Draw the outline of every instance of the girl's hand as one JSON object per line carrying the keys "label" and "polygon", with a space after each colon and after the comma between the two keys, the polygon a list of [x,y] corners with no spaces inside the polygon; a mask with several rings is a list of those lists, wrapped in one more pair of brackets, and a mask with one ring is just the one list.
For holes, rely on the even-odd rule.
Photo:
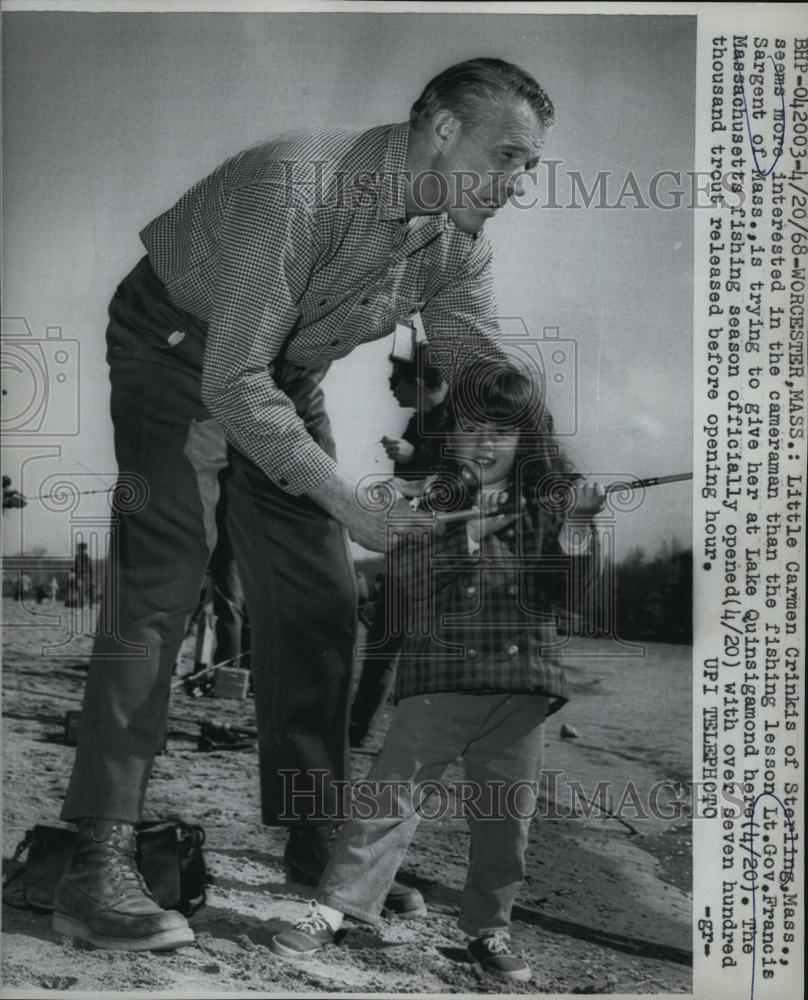
{"label": "girl's hand", "polygon": [[605,502],[605,489],[597,482],[590,483],[579,479],[572,487],[573,501],[568,517],[569,520],[590,520],[603,509]]}
{"label": "girl's hand", "polygon": [[388,458],[401,464],[408,464],[412,459],[414,455],[414,445],[403,439],[392,439],[385,436],[380,441]]}
{"label": "girl's hand", "polygon": [[497,510],[508,502],[509,494],[505,491],[489,491],[481,490],[475,502],[474,512],[476,516],[467,521],[467,534],[476,544],[489,535],[500,531],[514,523],[522,515],[518,513],[496,514]]}

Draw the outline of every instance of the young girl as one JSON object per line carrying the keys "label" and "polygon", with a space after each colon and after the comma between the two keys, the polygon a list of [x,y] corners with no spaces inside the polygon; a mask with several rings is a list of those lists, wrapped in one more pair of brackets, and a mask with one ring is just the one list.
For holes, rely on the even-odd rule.
{"label": "young girl", "polygon": [[455,509],[475,507],[476,517],[452,524],[437,538],[403,540],[389,561],[407,603],[402,610],[405,634],[396,686],[397,709],[384,744],[361,791],[361,807],[343,827],[321,880],[310,915],[293,929],[274,936],[272,950],[286,956],[307,956],[333,941],[345,915],[376,924],[386,895],[419,821],[419,789],[440,780],[451,763],[462,756],[467,774],[461,797],[470,828],[470,859],[458,925],[469,937],[468,956],[485,970],[502,977],[528,981],[531,971],[522,958],[509,951],[508,934],[512,904],[522,883],[530,817],[535,809],[546,716],[567,701],[563,670],[553,651],[559,643],[553,609],[599,572],[598,544],[591,518],[603,507],[603,489],[577,481],[553,437],[551,419],[538,402],[536,386],[515,368],[489,365],[469,368],[454,384],[450,401],[452,426],[444,452],[448,465],[432,486],[433,507],[441,499]]}

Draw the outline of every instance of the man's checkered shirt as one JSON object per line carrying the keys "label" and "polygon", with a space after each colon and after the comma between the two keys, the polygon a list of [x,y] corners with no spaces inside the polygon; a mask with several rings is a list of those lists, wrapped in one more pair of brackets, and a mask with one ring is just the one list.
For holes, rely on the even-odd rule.
{"label": "man's checkered shirt", "polygon": [[317,486],[334,471],[335,464],[309,436],[291,401],[273,381],[273,363],[280,358],[306,368],[321,368],[350,353],[357,345],[389,335],[397,322],[420,310],[431,347],[431,358],[451,380],[453,368],[479,357],[501,356],[492,285],[491,247],[486,237],[462,233],[444,213],[423,217],[423,225],[407,227],[403,185],[410,126],[399,124],[358,132],[338,131],[280,137],[236,155],[188,191],[173,207],[150,223],[140,234],[154,269],[175,304],[208,325],[201,390],[206,407],[222,425],[229,440],[286,491],[297,496]]}

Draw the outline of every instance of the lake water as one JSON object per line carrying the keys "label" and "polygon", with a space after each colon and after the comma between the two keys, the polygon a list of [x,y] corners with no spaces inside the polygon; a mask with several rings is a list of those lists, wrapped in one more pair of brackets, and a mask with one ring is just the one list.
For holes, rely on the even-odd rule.
{"label": "lake water", "polygon": [[[563,771],[562,779],[579,780],[585,788],[594,788],[598,781],[608,781],[618,802],[624,786],[630,781],[644,798],[660,781],[669,785],[690,780],[692,769],[692,646],[657,643],[622,645],[610,639],[572,639],[563,646],[571,692],[570,702],[558,713],[548,718],[544,767]],[[563,722],[574,727],[580,735],[578,739],[562,738],[560,731]],[[666,803],[672,793],[663,795]]]}

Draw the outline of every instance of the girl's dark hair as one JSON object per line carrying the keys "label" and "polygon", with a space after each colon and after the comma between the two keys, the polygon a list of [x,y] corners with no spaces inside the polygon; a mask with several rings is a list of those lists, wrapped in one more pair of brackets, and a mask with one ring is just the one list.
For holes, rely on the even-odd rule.
{"label": "girl's dark hair", "polygon": [[[521,494],[528,502],[528,514],[535,521],[540,516],[545,519],[557,530],[561,525],[570,483],[576,474],[573,465],[557,441],[551,416],[546,406],[543,379],[531,377],[511,364],[500,361],[474,363],[463,369],[453,381],[448,398],[448,414],[446,425],[449,431],[470,424],[489,424],[495,427],[520,432],[508,488],[513,495]],[[454,471],[456,481],[456,463],[452,457],[451,448],[447,446],[441,471],[445,476]],[[466,486],[466,495],[458,498],[459,505],[468,506],[470,489]]]}

